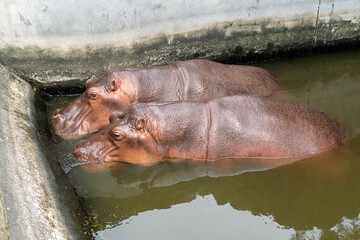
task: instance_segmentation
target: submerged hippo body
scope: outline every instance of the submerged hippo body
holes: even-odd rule
[[[79,136],[99,130],[109,125],[109,117],[113,111],[125,111],[135,103],[159,102],[185,100],[206,100],[206,99],[232,95],[247,94],[259,96],[269,96],[276,92],[279,86],[276,78],[266,70],[257,67],[247,66],[227,65],[205,60],[188,60],[190,61],[177,62],[164,66],[146,68],[113,70],[109,71],[100,79],[91,79],[86,82],[86,91],[66,108],[55,110],[52,117],[52,121],[55,132],[61,137],[68,138]]]
[[[303,105],[264,98],[251,96],[229,96],[203,102],[191,102],[183,101],[168,103],[135,104],[126,115],[120,115],[116,121],[116,112],[112,116],[112,122],[109,127],[86,140],[80,141],[77,145],[74,153],[76,157],[83,161],[92,162],[105,162],[118,161],[130,163],[152,163],[171,158],[202,160],[215,160],[227,158],[303,158],[323,152],[335,147],[344,139],[344,129],[338,122],[319,110]]]

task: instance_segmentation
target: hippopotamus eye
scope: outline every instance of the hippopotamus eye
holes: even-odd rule
[[[122,140],[124,137],[124,135],[122,133],[118,132],[113,132],[113,134],[112,134],[114,139],[118,141]]]
[[[96,100],[99,96],[99,94],[97,92],[93,91],[89,93],[89,97],[94,100]]]

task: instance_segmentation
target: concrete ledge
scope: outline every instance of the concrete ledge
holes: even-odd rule
[[[83,239],[82,215],[77,201],[73,191],[65,182],[65,176],[61,177],[61,172],[54,172],[54,168],[45,157],[42,146],[39,140],[39,133],[36,118],[36,110],[34,104],[34,91],[30,85],[0,65],[0,80],[1,84],[0,93],[0,150],[1,154],[0,173],[1,190],[3,195],[7,216],[10,235],[11,239]],[[0,201],[0,222],[1,229],[0,234],[5,234],[5,240],[7,232],[5,223],[5,233],[3,229],[4,209]]]
[[[257,60],[274,59],[290,55],[298,55],[299,51],[306,51],[340,45],[360,45],[360,8],[356,0],[322,1],[307,0],[301,1],[286,0],[282,1],[248,1],[244,0],[180,2],[175,0],[148,2],[115,0],[110,3],[83,0],[50,2],[43,0],[35,0],[30,3],[24,0],[15,1],[5,0],[0,3],[0,8],[6,9],[4,17],[0,19],[0,63],[16,70],[21,77],[43,87],[50,93],[61,93],[82,92],[79,88],[85,80],[94,75],[100,77],[108,68],[137,67],[166,64],[174,61],[197,58],[239,63]],[[67,89],[63,92],[50,92],[58,86],[70,88],[76,87],[75,91]]]

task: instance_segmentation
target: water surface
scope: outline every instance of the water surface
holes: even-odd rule
[[[280,78],[288,90],[276,97],[316,107],[327,113],[336,119],[348,129],[350,140],[343,146],[334,151],[292,163],[272,164],[264,165],[247,161],[230,163],[225,166],[213,166],[188,162],[176,163],[162,163],[151,166],[118,165],[97,171],[78,165],[72,156],[73,146],[76,141],[66,141],[54,136],[60,161],[90,218],[96,239],[259,239],[354,239],[360,238],[360,84],[360,50],[350,51],[297,59],[258,64]],[[74,98],[66,97],[55,97],[48,103],[49,113],[56,107],[67,105]]]

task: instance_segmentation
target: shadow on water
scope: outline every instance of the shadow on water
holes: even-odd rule
[[[360,50],[350,52],[345,52],[279,62],[260,64],[280,78],[289,91],[278,98],[305,104],[315,107],[327,113],[339,121],[348,129],[350,140],[344,145],[335,150],[293,163],[289,161],[259,161],[247,160],[224,162],[198,164],[189,161],[175,163],[165,162],[151,166],[119,165],[106,167],[101,170],[78,165],[72,156],[73,146],[76,141],[65,141],[53,136],[62,166],[77,192],[83,206],[93,221],[96,239],[115,239],[122,237],[129,239],[138,239],[142,237],[161,239],[167,239],[174,235],[176,240],[189,234],[190,239],[217,239],[222,236],[232,240],[242,235],[246,239],[253,239],[271,236],[276,239],[339,239],[360,238],[360,186],[360,67]],[[65,98],[53,98],[48,105],[49,113],[56,107],[65,105],[73,99]]]

